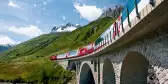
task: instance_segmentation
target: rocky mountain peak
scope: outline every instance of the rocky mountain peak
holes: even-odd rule
[[[110,7],[104,10],[104,11],[100,17],[101,18],[106,17],[117,18],[119,16],[123,9],[123,6],[119,5],[115,5],[114,7]]]

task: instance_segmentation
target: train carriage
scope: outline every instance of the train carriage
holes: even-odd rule
[[[97,46],[95,45],[94,47],[94,51],[97,51]]]
[[[57,60],[57,56],[54,55],[50,57],[50,60]]]
[[[58,55],[57,54],[57,58],[58,60],[67,58],[67,53],[62,54]]]
[[[110,36],[109,35],[111,31],[111,28],[109,28],[111,27],[107,28],[103,34],[100,36],[105,39],[105,44],[106,46],[109,42],[110,40],[108,39],[112,37]]]
[[[94,45],[95,47],[94,43],[90,43],[90,44],[86,46],[87,50],[87,54],[89,54],[93,52],[94,52]]]
[[[87,54],[87,48],[85,47],[81,48],[79,48],[78,52],[78,56],[83,56]]]
[[[98,39],[96,39],[95,44],[95,49],[93,50],[99,50],[101,48],[103,39],[104,38],[98,37]]]
[[[68,58],[71,58],[79,56],[78,55],[78,50],[74,50],[67,53],[68,54]]]

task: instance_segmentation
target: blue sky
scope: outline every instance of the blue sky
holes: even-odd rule
[[[0,44],[8,44],[8,43],[12,44],[16,44],[30,39],[40,35],[42,34],[49,33],[54,25],[55,26],[56,26],[70,22],[70,23],[75,24],[85,25],[99,17],[105,8],[111,7],[117,4],[125,4],[127,0],[0,0]]]

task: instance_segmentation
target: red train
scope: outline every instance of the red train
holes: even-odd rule
[[[52,56],[51,55],[50,60],[59,60],[63,59],[74,58],[79,56],[83,56],[94,52],[94,43],[90,43],[90,44],[84,47],[77,49],[79,50],[74,50],[66,53],[54,56]]]
[[[110,40],[111,42],[113,38],[114,40],[116,36],[120,33],[121,29],[121,18],[120,15],[116,22],[111,25],[111,27],[106,30],[94,43],[90,43],[89,45],[83,47],[76,50],[71,51],[60,55],[55,56],[51,56],[51,58],[49,59],[53,60],[57,60],[66,59],[73,58],[81,56],[85,56],[85,55],[93,53],[95,51],[99,50],[105,46],[106,45],[110,43]]]
[[[57,56],[54,56],[54,55],[50,57],[50,60],[57,60]]]

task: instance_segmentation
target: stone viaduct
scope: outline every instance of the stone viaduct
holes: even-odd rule
[[[140,13],[140,19],[136,17],[132,22],[131,20],[131,26],[126,26],[125,31],[120,33],[118,37],[116,38],[102,49],[98,51],[86,56],[76,58],[64,60],[60,60],[60,62],[63,61],[67,61],[67,65],[76,71],[77,84],[168,84],[168,0],[155,0],[155,5],[153,8],[150,4],[145,7]]]

